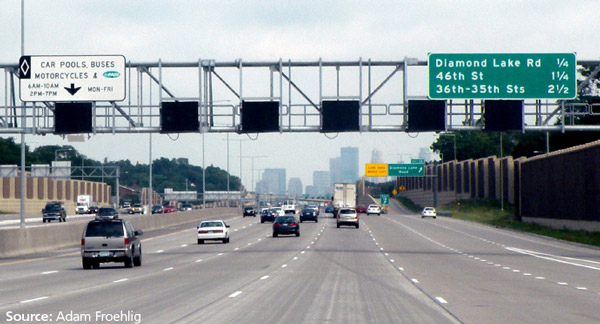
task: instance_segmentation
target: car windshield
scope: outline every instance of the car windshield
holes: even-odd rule
[[[434,211],[434,209],[432,208],[425,208],[424,211]]]
[[[356,213],[355,210],[351,209],[342,209],[341,211],[340,209],[340,214],[352,214]]]
[[[221,222],[202,222],[200,225],[201,228],[208,227],[223,227],[223,223]]]
[[[47,210],[45,211],[59,211],[61,210],[61,206],[57,204],[53,204],[51,205],[47,205],[45,209]]]
[[[314,209],[312,209],[306,208],[308,209],[303,209],[302,212],[305,213],[310,213],[314,212]]]
[[[290,223],[295,221],[295,218],[292,216],[287,216],[283,217],[277,217],[277,220],[276,218],[275,222],[280,223]]]
[[[117,212],[112,208],[100,208],[98,211],[97,216],[112,216]]]
[[[123,236],[123,226],[121,222],[92,222],[87,225],[86,236],[89,237],[116,237]]]

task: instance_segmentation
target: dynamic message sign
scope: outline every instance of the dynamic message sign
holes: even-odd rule
[[[365,167],[365,176],[368,177],[386,177],[388,174],[388,165],[386,164],[366,164]]]
[[[120,55],[83,56],[60,56],[22,56],[19,61],[20,95],[21,100],[29,102],[44,101],[54,102],[75,101],[121,101],[125,99],[125,57]]]
[[[577,96],[576,78],[576,58],[574,53],[544,53],[522,54],[454,54],[432,53],[428,55],[429,89],[429,99],[571,99]]]

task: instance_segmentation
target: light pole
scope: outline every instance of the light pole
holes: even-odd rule
[[[242,178],[242,142],[246,141],[248,140],[242,139],[231,139],[231,141],[238,141],[239,143],[239,150],[240,150],[239,154],[240,162],[239,160],[240,179],[240,187],[239,192],[240,190],[239,204],[240,210],[242,207],[242,201],[241,190],[242,190],[241,186],[243,185]],[[227,140],[230,141],[230,139]]]
[[[243,158],[250,158],[252,161],[252,167],[251,184],[251,191],[254,192],[254,159],[259,158],[264,158],[269,156],[261,155],[263,156],[243,156]]]

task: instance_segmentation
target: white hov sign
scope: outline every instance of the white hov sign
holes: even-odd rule
[[[42,101],[56,102],[61,101],[121,101],[125,99],[125,57],[121,55],[83,56],[22,56],[19,61],[20,93],[20,99],[27,102]]]

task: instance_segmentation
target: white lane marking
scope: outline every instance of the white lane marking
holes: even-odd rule
[[[505,249],[518,253],[529,255],[534,257],[556,262],[591,269],[600,271],[600,267],[592,266],[581,263],[585,262],[594,264],[598,264],[598,262],[583,259],[579,259],[554,255],[540,252],[527,250],[511,247],[505,247]],[[564,259],[573,261],[574,262],[562,260]]]
[[[181,245],[181,247],[187,247],[188,245],[189,244],[185,244]]]
[[[160,250],[156,251],[156,253],[161,253],[165,251],[163,250]]]
[[[197,263],[204,261],[201,259],[199,259],[194,262]]]
[[[396,261],[394,259],[390,259],[390,262],[394,263]]]
[[[163,271],[169,271],[175,269],[172,267],[167,268],[163,269]]]
[[[414,283],[419,283],[419,281],[418,280],[413,278],[413,279],[410,280]]]
[[[128,278],[125,278],[121,279],[113,281],[113,283],[117,283],[126,281],[130,280]]]
[[[19,302],[22,303],[28,303],[36,301],[43,300],[48,298],[48,296],[43,296],[45,297],[40,297],[32,299],[21,301]]]
[[[305,252],[306,251],[301,251],[301,254],[304,254]]]
[[[293,258],[293,260],[297,260],[299,258],[297,256]]]
[[[519,271],[521,270],[515,270],[517,269],[513,270],[512,271],[512,272],[517,273],[521,272]]]
[[[389,256],[389,253],[384,253],[385,256]]]
[[[238,247],[233,250],[235,251],[239,250],[239,247]]]
[[[241,291],[237,291],[228,296],[231,298],[234,298],[238,296],[243,292]]]
[[[581,290],[587,290],[587,288],[585,287],[576,287],[576,289]]]
[[[218,254],[217,255],[217,256],[221,256],[225,253],[220,253]]]
[[[285,268],[287,267],[287,264],[285,264],[280,267]]]
[[[252,243],[247,243],[248,246],[252,245]]]
[[[236,232],[240,229],[234,229],[234,232]]]
[[[544,277],[539,276],[534,278],[537,280],[543,280],[546,278]]]
[[[264,280],[270,278],[268,277],[270,276],[266,275],[262,277],[261,276],[260,280]]]
[[[436,300],[442,304],[447,304],[447,302],[444,298],[440,297],[436,297]]]
[[[401,271],[404,271],[404,268],[403,267],[399,267],[397,268]]]
[[[568,284],[569,283],[563,282],[557,282],[558,285],[567,286]]]
[[[504,270],[510,270],[510,267],[503,267]]]
[[[531,276],[531,273],[523,273],[524,276]]]
[[[56,270],[52,270],[54,271],[49,271],[43,272],[40,274],[44,275],[56,273],[59,271]]]

